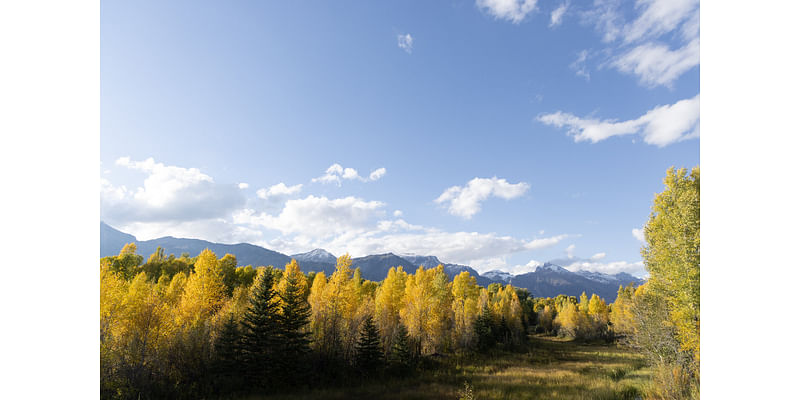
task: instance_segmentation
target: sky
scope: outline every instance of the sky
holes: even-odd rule
[[[100,219],[143,240],[169,235],[229,243],[248,242],[291,255],[321,247],[338,256],[348,251],[353,257],[383,253],[434,255],[444,262],[466,264],[483,273],[494,269],[523,274],[550,260],[569,269],[647,276],[641,258],[642,230],[668,167],[699,166],[699,1],[674,0],[620,1],[479,0],[439,2],[305,2],[105,1],[101,3]]]

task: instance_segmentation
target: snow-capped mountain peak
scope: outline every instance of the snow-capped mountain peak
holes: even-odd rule
[[[569,273],[569,271],[560,266],[553,264],[548,262],[540,266],[537,266],[536,270],[533,272],[546,271],[547,271],[559,273]]]
[[[336,257],[332,254],[323,249],[315,249],[308,252],[292,255],[291,257],[299,261],[323,262],[326,263],[336,263]]]
[[[496,270],[491,270],[480,275],[488,278],[493,280],[497,280],[505,282],[509,282],[513,278],[512,274],[504,271]]]

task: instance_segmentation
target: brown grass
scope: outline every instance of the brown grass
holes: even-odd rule
[[[269,397],[250,397],[249,399],[438,399],[458,399],[467,381],[472,387],[475,399],[630,399],[641,398],[650,379],[650,372],[645,366],[643,357],[629,350],[613,344],[582,344],[557,338],[531,335],[529,346],[517,352],[497,351],[491,355],[466,357],[450,357],[438,362],[436,366],[426,369],[413,378],[401,379],[388,378],[371,382],[348,381],[344,387],[330,388]]]

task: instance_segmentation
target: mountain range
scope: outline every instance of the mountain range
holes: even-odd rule
[[[390,268],[400,266],[407,272],[413,273],[420,266],[432,268],[442,264],[446,273],[451,279],[465,270],[476,278],[478,284],[485,287],[493,283],[507,284],[526,289],[535,297],[554,297],[560,294],[578,296],[585,291],[589,295],[595,293],[608,302],[614,302],[619,286],[632,283],[637,287],[645,281],[624,272],[613,275],[596,272],[584,271],[571,272],[560,266],[550,263],[537,267],[534,271],[516,275],[496,270],[480,274],[474,269],[468,266],[441,262],[436,256],[402,255],[387,253],[355,258],[352,259],[352,268],[360,268],[363,279],[379,281],[385,278]],[[139,241],[132,235],[120,231],[102,222],[100,222],[100,257],[117,255],[126,243],[136,243],[138,253],[146,258],[155,251],[157,247],[162,247],[166,254],[174,254],[178,256],[183,253],[188,253],[193,256],[208,248],[219,256],[229,253],[235,255],[240,266],[249,265],[255,266],[270,265],[281,267],[290,262],[292,258],[296,259],[304,271],[324,271],[327,276],[335,271],[336,256],[322,249],[316,249],[305,253],[295,254],[291,256],[255,245],[243,243],[235,244],[221,244],[198,239],[175,238],[170,236],[144,241]]]

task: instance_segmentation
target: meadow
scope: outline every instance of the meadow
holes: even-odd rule
[[[338,388],[326,388],[265,397],[246,397],[245,400],[316,399],[351,399],[355,398],[392,399],[453,399],[468,398],[466,384],[470,387],[473,399],[632,399],[643,397],[651,377],[643,356],[621,346],[611,343],[593,343],[587,344],[563,338],[539,335],[531,335],[524,348],[513,351],[497,350],[481,355],[440,357],[433,360],[415,376],[403,379],[393,378],[366,381],[362,385],[355,379]]]

